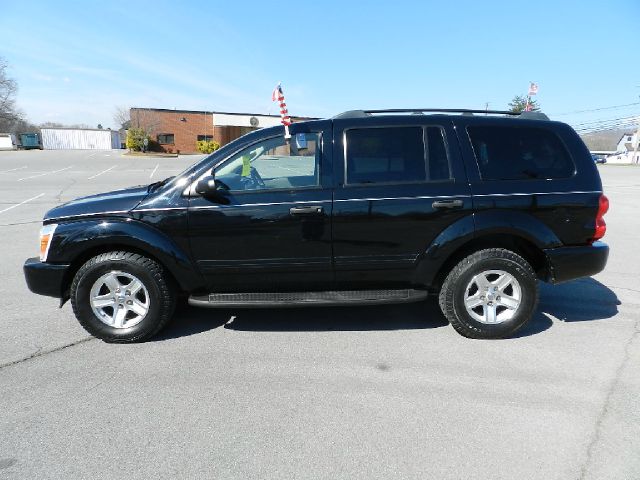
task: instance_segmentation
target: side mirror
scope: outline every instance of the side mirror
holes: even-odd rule
[[[215,177],[211,175],[208,175],[197,182],[195,190],[198,194],[206,197],[211,195],[216,192],[216,188]]]
[[[208,175],[197,182],[195,188],[195,192],[203,197],[221,204],[229,204],[229,199],[225,195],[223,189],[219,189],[216,184],[215,177],[211,175]]]

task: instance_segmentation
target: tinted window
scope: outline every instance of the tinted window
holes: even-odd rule
[[[387,128],[372,128],[352,129],[346,131],[347,159],[347,183],[352,184],[398,182],[417,182],[426,181],[425,152],[422,127],[391,127]]]
[[[444,135],[444,131],[439,127],[426,127],[426,133],[427,139],[428,179],[432,181],[445,180],[450,179],[450,169]]]
[[[566,149],[558,137],[551,131],[539,128],[480,126],[468,127],[468,132],[475,154],[482,178],[486,180],[533,179],[549,179],[566,178],[573,175],[575,167]]]

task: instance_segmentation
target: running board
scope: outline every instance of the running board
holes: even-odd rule
[[[283,307],[308,306],[359,305],[414,302],[426,299],[428,295],[428,291],[409,289],[401,290],[359,290],[337,291],[300,292],[252,293],[213,293],[206,295],[190,296],[188,303],[193,306],[216,308],[235,307]]]

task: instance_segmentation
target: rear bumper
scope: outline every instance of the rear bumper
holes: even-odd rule
[[[63,286],[63,282],[69,265],[63,264],[53,264],[40,262],[38,258],[28,258],[24,264],[23,269],[28,288],[34,293],[52,297],[61,298],[63,294],[62,290]]]
[[[583,277],[594,275],[603,270],[607,262],[609,251],[608,245],[602,242],[595,242],[591,245],[574,247],[563,247],[552,249],[548,249],[544,251],[547,257],[548,267],[548,276],[547,281],[554,283],[559,283]]]

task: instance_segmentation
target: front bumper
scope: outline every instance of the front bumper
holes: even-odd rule
[[[39,258],[35,257],[27,259],[23,267],[25,277],[28,288],[34,293],[59,298],[63,297],[63,284],[69,265],[65,264],[53,264],[40,262]]]
[[[595,275],[604,269],[608,259],[609,251],[608,245],[603,242],[594,242],[593,244],[584,246],[568,247],[563,247],[545,250],[548,266],[548,276],[547,280],[553,283],[561,283],[578,278]]]

